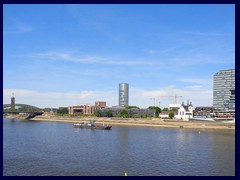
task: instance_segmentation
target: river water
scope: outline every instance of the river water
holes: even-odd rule
[[[14,119],[7,119],[3,118],[3,175],[6,176],[123,176],[126,171],[129,176],[230,176],[235,175],[235,131],[229,130],[214,130],[202,131],[185,129],[163,128],[137,127],[113,126],[112,130],[99,130],[74,128],[72,123],[33,121]]]

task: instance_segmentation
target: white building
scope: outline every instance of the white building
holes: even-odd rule
[[[173,108],[178,110],[181,106],[181,104],[169,104],[169,110],[172,110]]]
[[[161,119],[168,119],[169,117],[169,112],[168,111],[164,111],[160,113],[159,116]]]
[[[183,102],[178,110],[178,115],[175,116],[177,119],[188,120],[191,118],[193,118],[193,107],[191,101],[189,104],[189,100],[187,104],[188,105],[184,105],[184,102]]]

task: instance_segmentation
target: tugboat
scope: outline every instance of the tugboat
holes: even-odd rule
[[[106,127],[103,123],[103,125],[95,125],[96,120],[94,120],[90,123],[88,123],[88,124],[84,122],[85,123],[74,123],[73,126],[76,127],[81,128],[92,129],[96,129],[109,130],[113,127],[108,125]]]

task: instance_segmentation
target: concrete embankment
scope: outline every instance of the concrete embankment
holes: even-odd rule
[[[185,121],[173,121],[163,120],[156,118],[149,119],[139,118],[104,118],[94,117],[96,118],[90,117],[71,117],[51,116],[47,116],[41,115],[43,116],[37,116],[30,120],[52,121],[59,122],[75,123],[76,122],[86,122],[88,123],[94,119],[95,119],[97,124],[102,124],[102,123],[111,125],[132,126],[153,127],[161,127],[172,128],[203,129],[222,129],[235,130],[235,123],[212,122],[202,121],[197,122]]]

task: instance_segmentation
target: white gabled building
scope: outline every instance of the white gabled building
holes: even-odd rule
[[[191,102],[189,104],[189,100],[187,104],[188,105],[184,105],[184,102],[183,102],[178,110],[178,115],[175,116],[177,119],[188,120],[191,118],[193,118],[193,106]]]

